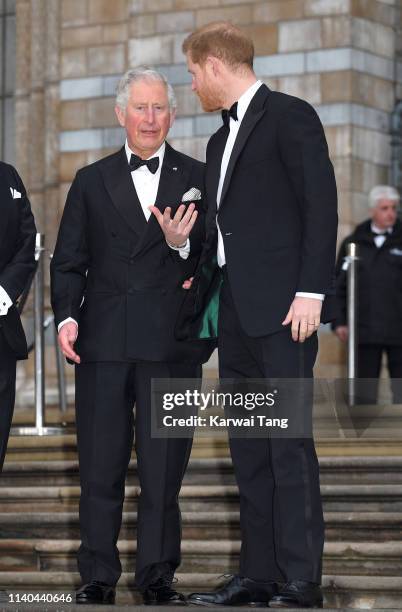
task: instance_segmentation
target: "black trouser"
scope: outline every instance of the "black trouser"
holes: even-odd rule
[[[319,482],[319,468],[313,438],[286,439],[282,438],[258,439],[230,438],[230,448],[240,495],[240,509],[242,542],[240,560],[240,575],[257,580],[302,580],[320,583],[322,554],[324,539],[324,527]],[[289,327],[272,335],[260,338],[251,338],[244,333],[237,316],[228,281],[225,274],[221,291],[219,318],[219,369],[221,378],[311,378],[317,351],[316,333],[303,344],[292,341]],[[310,414],[312,409],[311,401],[302,407]]]
[[[358,385],[357,392],[357,396],[358,403],[362,403],[373,404],[377,403],[379,378],[381,370],[381,364],[384,351],[387,356],[387,364],[391,382],[391,386],[393,398],[393,402],[398,404],[402,403],[402,346],[398,345],[366,344],[358,344],[358,379],[372,379],[369,381],[363,381]]]
[[[4,337],[2,329],[0,327],[0,473],[3,466],[13,414],[15,399],[16,365],[16,359]]]
[[[121,566],[116,545],[121,525],[126,475],[133,443],[133,407],[136,403],[135,443],[141,492],[138,507],[136,573],[136,583],[139,589],[144,589],[162,574],[172,573],[180,563],[181,524],[178,496],[192,446],[192,439],[160,439],[151,437],[151,378],[200,378],[201,366],[180,364],[100,362],[82,364],[76,367],[76,415],[81,487],[80,512],[81,545],[78,554],[78,564],[83,583],[99,580],[115,586],[121,574]]]

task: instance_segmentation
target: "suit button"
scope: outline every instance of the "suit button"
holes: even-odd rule
[[[134,264],[134,259],[132,256],[129,260],[129,264],[131,265]]]
[[[131,288],[130,289],[129,287],[128,292],[131,296],[134,292],[135,291]]]

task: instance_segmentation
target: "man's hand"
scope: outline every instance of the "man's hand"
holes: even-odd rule
[[[291,324],[292,337],[294,341],[304,342],[309,337],[319,328],[322,305],[322,300],[316,298],[300,297],[295,297],[291,305],[288,313],[285,319],[282,323],[283,326]]]
[[[337,326],[334,331],[335,331],[336,336],[338,337],[340,341],[345,342],[347,341],[348,337],[348,327],[346,326]]]
[[[77,332],[78,328],[76,323],[70,322],[66,322],[61,328],[58,335],[58,339],[59,345],[63,354],[72,361],[78,364],[81,362],[79,355],[72,349],[77,338]]]
[[[166,241],[172,246],[176,247],[176,248],[185,246],[198,215],[198,211],[195,210],[195,204],[191,203],[186,210],[186,205],[183,204],[179,206],[172,220],[171,215],[171,207],[166,207],[163,214],[160,211],[156,206],[149,206],[149,210],[154,214],[165,236]]]
[[[190,277],[190,278],[185,280],[182,285],[182,288],[187,289],[187,290],[191,288],[194,277]]]

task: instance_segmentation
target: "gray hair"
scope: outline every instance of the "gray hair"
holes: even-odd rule
[[[152,68],[145,66],[141,66],[136,68],[128,70],[122,77],[120,80],[116,90],[116,105],[124,111],[127,107],[131,85],[135,82],[146,80],[151,80],[163,83],[166,87],[170,111],[174,111],[177,107],[176,97],[172,87],[165,76]]]
[[[400,198],[398,191],[394,187],[386,185],[379,185],[372,188],[369,194],[369,208],[374,209],[378,202],[383,199],[399,202]]]

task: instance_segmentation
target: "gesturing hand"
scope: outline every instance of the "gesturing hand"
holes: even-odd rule
[[[285,319],[281,324],[285,326],[291,323],[292,337],[294,341],[304,342],[309,337],[319,328],[322,305],[322,300],[306,297],[295,297],[291,305],[288,313]]]
[[[171,217],[171,207],[166,207],[163,213],[155,206],[149,206],[149,210],[154,214],[165,236],[167,242],[172,246],[177,247],[181,247],[185,245],[199,213],[195,209],[195,204],[191,203],[186,210],[186,205],[182,204],[179,206],[172,220]]]
[[[194,277],[190,277],[190,278],[185,280],[182,285],[182,288],[187,289],[187,290],[191,288]]]
[[[77,338],[77,327],[76,323],[70,322],[66,322],[61,328],[58,335],[58,342],[63,354],[68,358],[74,362],[78,364],[80,363],[80,357],[73,349],[74,344]]]

